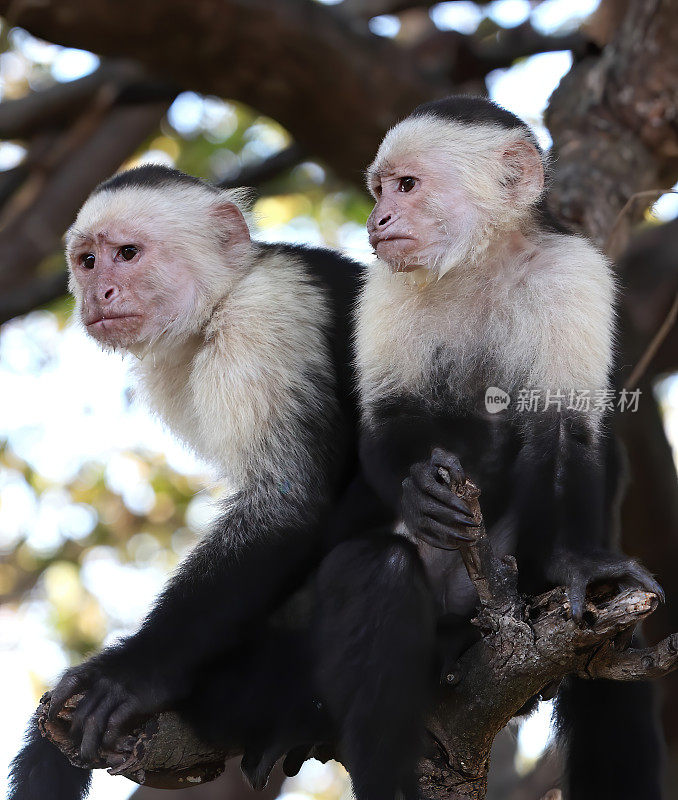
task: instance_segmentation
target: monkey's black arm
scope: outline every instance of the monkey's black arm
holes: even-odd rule
[[[514,467],[512,507],[518,527],[518,562],[520,566],[521,588],[530,593],[541,591],[548,585],[563,585],[567,587],[573,615],[579,619],[583,612],[586,589],[591,583],[607,580],[634,583],[663,597],[662,589],[646,570],[633,560],[616,551],[614,546],[613,525],[614,506],[621,473],[616,443],[604,419],[601,429],[595,434],[588,419],[577,411],[550,412],[525,415],[523,444]]]
[[[71,731],[75,742],[80,741],[84,761],[91,761],[104,734],[113,742],[131,718],[160,711],[190,692],[197,666],[247,640],[259,622],[300,584],[318,558],[318,521],[315,515],[304,523],[296,516],[278,521],[263,513],[251,498],[238,498],[207,538],[193,550],[170,581],[138,632],[65,674],[51,695],[50,716],[54,717],[67,699],[77,693],[85,693],[75,712]]]
[[[363,428],[360,440],[360,460],[365,479],[385,505],[397,514],[400,508],[402,485],[413,464],[429,458],[434,447],[443,445],[444,434],[434,415],[426,415],[409,406],[407,400],[399,397],[389,402],[381,404],[373,410],[373,420]]]

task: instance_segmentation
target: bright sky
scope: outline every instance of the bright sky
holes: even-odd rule
[[[94,511],[82,504],[73,504],[59,485],[75,475],[83,464],[93,460],[106,466],[106,482],[122,495],[129,508],[142,510],[153,502],[152,491],[132,451],[163,454],[173,469],[210,478],[202,465],[171,438],[143,409],[129,403],[127,369],[121,358],[101,353],[74,324],[59,332],[52,314],[36,312],[0,328],[0,440],[7,439],[12,449],[54,485],[37,500],[19,472],[0,468],[0,551],[9,550],[21,535],[28,532],[32,546],[49,552],[65,538],[85,537],[95,522]],[[3,669],[0,698],[4,721],[0,732],[0,790],[4,788],[6,765],[18,748],[25,724],[36,703],[37,683],[53,681],[66,665],[64,655],[48,625],[49,595],[63,583],[46,581],[33,600],[23,605],[18,613],[0,609],[0,647]],[[141,568],[120,564],[113,553],[101,547],[88,560],[82,572],[86,586],[98,596],[108,616],[110,636],[132,628],[161,586],[166,571],[158,565]],[[550,140],[540,121],[549,96],[572,63],[568,51],[528,57],[511,69],[494,71],[487,81],[492,97],[534,125],[545,146]],[[4,81],[21,68],[21,57],[44,64],[60,82],[75,79],[93,70],[99,61],[89,53],[47,45],[21,33],[19,54],[0,55],[0,98]],[[520,25],[531,11],[528,0],[498,0],[480,9],[470,2],[446,2],[432,8],[431,15],[438,27],[472,33],[485,14],[503,25]],[[188,92],[178,97],[169,113],[177,131],[188,134],[209,120],[226,132],[235,122],[229,105]],[[567,30],[596,8],[598,0],[547,0],[532,13],[532,20],[542,31]],[[323,243],[316,221],[302,214],[285,224],[272,225],[262,212],[262,239]],[[550,707],[546,706],[520,729],[521,759],[531,760],[542,751],[548,731]],[[92,800],[124,800],[135,788],[134,783],[97,771]],[[349,223],[339,230],[339,246],[359,259],[369,260],[370,250],[364,228]],[[300,778],[287,787],[290,796],[334,779],[320,765],[308,764]],[[282,146],[270,128],[253,131],[248,154],[259,159]],[[678,441],[678,381],[664,385],[661,395],[675,436]],[[193,500],[189,522],[196,531],[208,523],[212,512],[207,491]],[[23,147],[0,143],[0,170],[11,168],[23,158]],[[654,210],[662,219],[678,215],[678,196],[666,195]],[[380,17],[371,24],[376,34],[394,36],[399,28],[396,18]],[[150,157],[168,159],[167,154],[153,152]]]

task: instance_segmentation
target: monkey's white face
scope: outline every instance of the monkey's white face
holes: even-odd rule
[[[381,163],[378,169],[371,168],[369,174],[369,186],[376,203],[367,223],[370,242],[378,256],[390,266],[393,271],[408,271],[422,267],[440,267],[444,261],[463,255],[467,249],[470,236],[477,226],[478,216],[473,204],[463,188],[458,172],[437,153],[403,153],[390,160]]]
[[[168,345],[200,330],[215,303],[229,291],[249,252],[250,240],[247,225],[237,206],[224,195],[214,195],[190,188],[167,191],[131,188],[94,194],[84,205],[68,235],[67,246],[71,290],[75,296],[77,311],[88,334],[105,347],[138,351],[159,343]]]
[[[441,275],[459,265],[472,262],[474,256],[483,251],[492,231],[517,228],[541,193],[543,185],[543,169],[539,153],[520,131],[507,131],[494,125],[470,125],[424,116],[405,120],[388,132],[367,175],[369,188],[376,202],[367,224],[370,242],[379,258],[394,271],[404,272],[424,267]]]
[[[137,229],[132,231],[122,223],[114,223],[103,229],[79,233],[69,248],[69,258],[74,291],[79,300],[78,305],[82,322],[88,334],[105,346],[125,349],[156,338],[171,317],[180,311],[177,293],[173,294],[174,302],[163,292],[157,292],[155,276],[169,267],[159,246],[148,234]]]

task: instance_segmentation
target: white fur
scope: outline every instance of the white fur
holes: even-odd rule
[[[584,238],[541,231],[532,221],[532,207],[542,194],[544,174],[539,153],[529,133],[523,128],[508,130],[497,124],[467,124],[427,115],[407,119],[388,132],[367,175],[374,192],[382,175],[412,175],[423,180],[414,207],[404,194],[401,211],[411,225],[428,232],[432,218],[445,230],[429,254],[426,240],[421,245],[421,265],[444,277],[431,281],[409,281],[378,260],[369,273],[357,312],[356,348],[363,405],[368,418],[371,404],[399,391],[429,397],[434,363],[445,370],[451,399],[470,401],[478,390],[494,385],[512,393],[522,388],[548,391],[606,389],[612,360],[615,288],[611,270],[604,257]]]
[[[138,392],[176,436],[219,470],[236,490],[258,488],[264,497],[270,488],[259,484],[292,478],[288,500],[308,502],[309,480],[315,488],[314,472],[325,474],[324,466],[310,463],[317,453],[313,456],[303,422],[314,412],[329,418],[334,411],[326,392],[334,383],[326,333],[330,325],[330,311],[322,289],[315,285],[299,261],[247,242],[229,243],[227,227],[221,230],[216,209],[226,201],[243,208],[243,192],[213,192],[202,186],[179,185],[166,192],[140,186],[99,192],[86,201],[67,237],[67,253],[71,270],[71,287],[80,308],[82,292],[74,275],[81,243],[102,234],[122,243],[138,241],[154,253],[147,268],[135,275],[142,286],[126,286],[126,290],[140,298],[152,322],[152,334],[130,344],[120,345],[138,356],[134,368]]]
[[[356,348],[363,402],[367,412],[371,403],[389,394],[401,391],[426,396],[434,356],[448,363],[448,380],[454,396],[467,396],[479,371],[490,384],[510,392],[522,388],[560,390],[605,389],[611,364],[614,323],[613,305],[615,290],[612,273],[606,259],[584,238],[543,233],[537,242],[535,254],[498,271],[491,262],[481,260],[463,271],[452,271],[435,283],[419,288],[408,285],[379,260],[371,269],[359,304],[356,333]]]
[[[323,332],[329,323],[329,311],[322,291],[307,280],[303,268],[286,257],[269,254],[218,304],[203,333],[172,350],[148,351],[135,367],[141,393],[170,429],[204,458],[217,465],[238,488],[277,473],[281,480],[290,473],[290,465],[307,462],[298,431],[302,412],[297,397],[304,397],[305,407],[312,411],[325,400],[309,381],[309,371],[329,377],[331,363]]]
[[[524,128],[507,129],[497,124],[472,124],[442,119],[433,115],[406,118],[388,131],[367,174],[368,185],[373,184],[376,177],[393,169],[409,175],[408,167],[413,161],[428,166],[428,179],[436,194],[428,199],[430,203],[453,192],[454,216],[463,218],[465,224],[455,229],[455,236],[445,243],[447,251],[438,255],[437,270],[441,276],[469,254],[480,254],[492,231],[508,229],[519,224],[526,211],[541,195],[543,188],[543,171],[539,164],[540,154]],[[521,153],[521,163],[529,165],[531,160],[524,157],[528,148],[532,148],[537,170],[523,177],[519,194],[500,189],[512,165],[512,154]],[[451,221],[449,208],[438,210],[443,228]],[[468,205],[469,209],[462,210],[459,204]]]

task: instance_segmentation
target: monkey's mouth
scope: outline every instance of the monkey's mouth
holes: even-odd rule
[[[370,244],[376,251],[379,245],[390,244],[399,244],[408,241],[414,241],[414,237],[403,234],[404,235],[397,234],[385,235],[373,234],[370,238]]]
[[[87,328],[96,330],[107,329],[111,325],[113,326],[128,320],[140,318],[141,315],[137,314],[122,314],[116,315],[102,316],[85,323]]]

